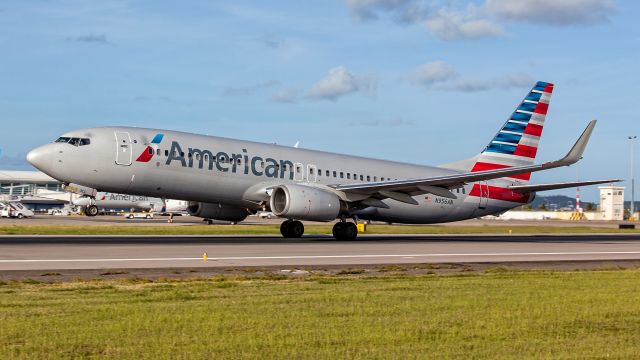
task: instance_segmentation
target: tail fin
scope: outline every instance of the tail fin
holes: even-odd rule
[[[447,167],[472,172],[504,168],[523,165],[530,165],[534,162],[543,128],[545,119],[554,85],[546,82],[537,82],[485,149],[474,158],[443,166]],[[530,178],[530,173],[513,175],[513,178],[528,182]]]

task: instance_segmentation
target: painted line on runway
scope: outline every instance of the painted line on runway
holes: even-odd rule
[[[575,255],[640,255],[640,251],[592,251],[588,252],[523,252],[501,253],[446,253],[424,254],[365,254],[343,255],[301,255],[279,256],[243,256],[221,257],[208,257],[207,261],[244,260],[281,260],[304,259],[373,258],[392,258],[396,257],[401,258],[448,257],[467,256],[471,257],[492,256],[552,256]],[[143,261],[180,261],[203,260],[203,257],[166,257],[162,258],[106,258],[84,259],[0,259],[0,263],[24,263],[47,262],[120,262]]]

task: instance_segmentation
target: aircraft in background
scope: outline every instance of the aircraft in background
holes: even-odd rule
[[[88,216],[95,216],[102,212],[112,210],[141,211],[145,212],[154,211],[160,211],[163,207],[163,201],[158,198],[153,198],[145,196],[122,194],[106,192],[99,192],[94,196],[82,196],[72,201],[73,205],[81,208],[83,213]]]
[[[356,225],[347,219],[361,219],[400,223],[436,223],[456,221],[500,213],[530,202],[538,191],[614,182],[618,179],[546,184],[529,184],[531,173],[571,165],[580,160],[596,122],[591,121],[566,156],[558,160],[535,165],[534,161],[554,84],[538,81],[483,151],[472,158],[436,167],[382,160],[254,142],[164,130],[126,127],[106,127],[75,130],[64,134],[52,143],[41,146],[29,152],[27,159],[33,166],[64,183],[80,184],[87,191],[98,190],[184,200],[189,201],[188,210],[191,215],[212,219],[237,222],[260,210],[269,210],[285,220],[280,227],[283,237],[301,237],[305,231],[302,221],[329,221],[340,219],[333,227],[333,235],[338,239],[354,239],[357,235]]]

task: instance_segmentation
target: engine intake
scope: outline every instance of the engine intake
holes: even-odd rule
[[[193,202],[189,202],[187,208],[188,213],[193,216],[202,217],[202,218],[236,222],[243,221],[250,213],[245,209],[222,204],[215,203]]]
[[[335,194],[316,188],[303,185],[289,184],[279,186],[273,189],[270,200],[270,204],[271,210],[275,215],[292,219],[319,221],[330,221],[335,219],[339,216],[341,209],[341,202],[339,197]]]

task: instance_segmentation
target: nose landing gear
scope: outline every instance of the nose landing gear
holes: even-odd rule
[[[86,207],[85,206],[84,212],[86,216],[93,217],[98,215],[99,211],[98,207],[95,205],[90,205]]]
[[[282,223],[280,227],[280,231],[283,237],[288,238],[300,238],[304,233],[304,226],[302,222],[295,220],[287,220]]]

